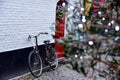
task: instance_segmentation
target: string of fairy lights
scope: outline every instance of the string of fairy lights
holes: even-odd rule
[[[81,56],[82,53],[87,53],[89,51],[93,52],[91,50],[87,50],[87,49],[91,49],[87,47],[82,50],[79,44],[83,42],[81,41],[85,42],[84,45],[92,47],[97,44],[97,45],[101,46],[97,43],[101,43],[104,45],[107,45],[103,43],[102,42],[102,40],[97,42],[97,38],[93,39],[89,39],[88,36],[89,34],[93,34],[94,30],[95,32],[94,34],[100,35],[106,37],[107,39],[111,39],[110,38],[115,42],[119,43],[120,41],[120,24],[116,22],[116,18],[115,14],[114,16],[112,15],[116,13],[116,11],[114,10],[110,10],[110,5],[109,5],[106,3],[110,3],[105,0],[106,1],[105,4],[101,3],[102,7],[101,9],[100,5],[96,12],[94,12],[94,6],[93,8],[94,2],[91,2],[87,3],[87,0],[76,0],[76,2],[69,1],[67,0],[67,2],[65,2],[61,5],[64,7],[67,19],[66,20],[66,28],[67,34],[65,38],[68,37],[73,36],[69,39],[71,39],[72,37],[73,41],[78,42],[77,44],[73,44],[72,46],[74,45],[78,45],[74,47],[79,47],[73,52],[74,54],[74,58],[79,58],[79,59],[84,61],[84,56]],[[83,55],[87,55],[89,54],[85,54]],[[72,56],[72,60],[73,62],[73,58]],[[70,50],[72,49],[67,49]],[[99,1],[98,3],[100,3]],[[107,7],[105,6],[107,5]],[[68,38],[67,40],[69,40]],[[97,50],[97,47],[96,48]]]
[[[67,22],[68,26],[66,27],[69,27],[69,24],[72,28],[70,29],[74,29],[71,31],[75,31],[75,29],[81,29],[82,30],[85,26],[88,19],[86,15],[83,13],[81,13],[85,11],[85,8],[82,6],[77,6],[70,3],[68,3],[67,6],[67,19],[68,17]],[[103,13],[101,9],[100,11],[98,11],[97,15],[99,16],[97,22],[96,20],[97,25],[105,25],[110,27],[108,28],[114,29],[116,31],[120,31],[120,28],[119,23],[118,25],[113,18],[113,21],[111,17],[111,20],[108,21],[105,17],[106,16],[101,16],[106,14],[104,12]],[[107,29],[107,26],[104,30],[106,33],[109,32],[109,29]],[[92,20],[94,20],[94,18],[98,18],[94,16],[95,17],[92,17]],[[67,4],[63,3],[63,7],[64,6]],[[82,1],[80,0],[78,4]],[[101,22],[105,22],[105,24],[103,23]],[[94,13],[92,14],[94,15]],[[76,18],[77,16],[77,20]],[[77,22],[77,26],[76,24]]]

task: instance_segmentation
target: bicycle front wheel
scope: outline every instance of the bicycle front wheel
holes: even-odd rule
[[[33,76],[37,78],[40,77],[40,76],[42,72],[42,66],[43,68],[42,63],[42,61],[40,55],[39,57],[39,53],[38,55],[33,49],[29,54],[28,59],[28,66],[30,71]]]
[[[58,66],[58,57],[56,52],[54,48],[52,47],[50,47],[48,55],[48,60],[51,65],[52,65],[52,69],[56,69]]]

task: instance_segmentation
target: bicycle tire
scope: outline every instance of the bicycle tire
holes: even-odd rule
[[[42,66],[43,68],[42,63],[41,57],[36,54],[34,50],[33,50],[29,53],[28,60],[28,66],[30,71],[32,75],[36,78],[40,77],[40,76],[42,72]]]
[[[52,67],[52,69],[57,69],[58,65],[58,56],[54,48],[52,46],[49,48],[48,59],[48,60]]]

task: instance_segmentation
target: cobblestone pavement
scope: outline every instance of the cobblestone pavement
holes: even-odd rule
[[[34,78],[30,73],[25,75],[19,76],[15,78],[9,80],[106,80],[103,78],[95,75],[99,74],[96,72],[92,72],[91,69],[88,69],[89,73],[87,74],[90,74],[86,77],[81,73],[75,72],[77,71],[72,70],[71,66],[69,64],[61,63],[60,63],[58,68],[55,70],[47,71],[46,69],[39,78]],[[97,77],[92,77],[95,76]]]
[[[53,71],[43,72],[41,76],[42,77],[36,78],[34,78],[32,77],[28,79],[28,77],[26,80],[106,80],[101,78],[95,79],[95,77],[86,77],[81,73],[79,73],[67,67],[70,65],[61,65],[63,66],[59,66],[58,69],[57,69]],[[26,79],[19,79],[21,80],[25,80]]]
[[[75,71],[72,70],[66,67],[66,65],[62,65],[64,66],[59,66],[59,68],[53,71],[43,73],[43,75],[38,79],[43,80],[80,80],[81,77],[80,74]],[[36,80],[37,80],[37,79],[36,78]],[[81,78],[81,80],[82,80],[82,79]]]

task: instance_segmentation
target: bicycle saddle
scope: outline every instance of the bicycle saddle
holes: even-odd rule
[[[44,43],[47,44],[51,41],[49,40],[45,40]]]

